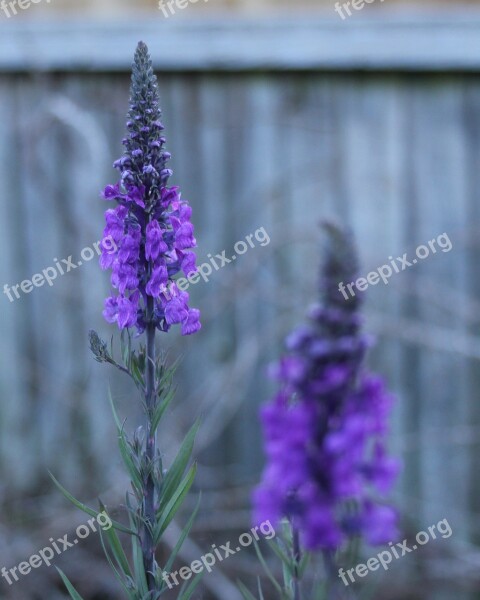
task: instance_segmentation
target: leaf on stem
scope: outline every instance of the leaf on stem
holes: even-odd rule
[[[89,515],[96,518],[99,513],[99,511],[92,509],[79,501],[66,490],[58,481],[53,475],[50,471],[48,471],[51,478],[56,486],[65,497],[67,499],[74,505],[79,509]],[[112,520],[113,527],[119,531],[133,535],[137,536],[136,532],[124,526],[116,521]]]
[[[183,530],[176,544],[171,553],[168,561],[165,567],[165,572],[170,572],[176,558],[185,540],[188,536],[190,532],[199,509],[200,504],[201,500],[201,496],[200,494],[195,508]]]
[[[65,586],[66,586],[68,593],[69,591],[70,597],[74,600],[84,600],[76,590],[62,570],[57,567],[56,568],[62,579]]]
[[[195,463],[190,469],[187,474],[178,487],[170,500],[163,510],[157,515],[158,521],[155,527],[154,536],[155,545],[159,542],[162,534],[171,522],[184,500],[193,483],[195,476],[197,467]]]
[[[190,460],[196,435],[199,427],[199,420],[192,427],[186,436],[176,457],[171,467],[168,471],[163,481],[162,494],[159,512],[163,511],[163,508],[170,500],[175,491],[178,487],[184,474]]]

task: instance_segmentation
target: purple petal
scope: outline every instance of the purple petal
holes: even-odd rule
[[[188,316],[186,321],[182,322],[182,335],[184,336],[193,334],[201,329],[201,324],[199,320],[200,316],[200,311],[196,309],[189,309]]]

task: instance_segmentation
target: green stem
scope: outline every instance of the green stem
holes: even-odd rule
[[[337,580],[338,576],[335,562],[334,553],[330,551],[324,551],[323,555],[327,577],[327,600],[341,600],[343,596],[342,592],[340,590],[339,583]]]
[[[300,575],[299,568],[302,556],[301,555],[301,550],[299,538],[299,533],[292,523],[293,556],[294,564],[294,600],[301,600]]]
[[[154,412],[156,399],[155,390],[155,363],[156,359],[155,348],[155,326],[153,319],[154,302],[152,297],[149,297],[147,303],[147,319],[148,323],[146,329],[147,342],[146,351],[146,387],[145,402],[147,410],[146,441],[146,459],[147,473],[144,491],[144,517],[146,522],[143,539],[143,560],[149,591],[155,591],[155,546],[152,532],[155,522],[155,488],[154,473],[156,453],[156,432],[152,430],[151,423]]]

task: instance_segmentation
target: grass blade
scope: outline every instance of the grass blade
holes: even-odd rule
[[[76,590],[62,570],[57,567],[56,568],[62,579],[65,586],[66,586],[68,593],[69,591],[70,597],[74,600],[84,600]]]

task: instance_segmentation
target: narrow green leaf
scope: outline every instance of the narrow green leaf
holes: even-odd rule
[[[130,600],[136,600],[135,594],[134,592],[136,591],[131,577],[122,571],[122,573],[119,572],[113,563],[104,541],[102,532],[100,530],[100,538],[103,550],[109,564],[115,576],[125,591]],[[130,590],[125,582],[125,578],[130,584]]]
[[[239,580],[237,580],[237,585],[241,593],[245,600],[257,600],[244,584]]]
[[[254,540],[254,547],[258,558],[267,576],[270,580],[281,597],[283,592],[282,588],[273,575],[265,560],[257,542]]]
[[[162,534],[168,526],[178,510],[193,483],[195,476],[197,467],[194,463],[189,471],[175,492],[163,511],[162,515],[159,518],[154,534],[155,543],[158,543]]]
[[[282,564],[287,566],[292,575],[294,571],[294,566],[292,561],[290,557],[283,551],[278,543],[274,543],[270,545],[271,550],[275,553],[280,560]]]
[[[183,477],[191,456],[196,435],[199,427],[199,421],[197,421],[190,430],[185,438],[179,451],[171,467],[168,471],[164,479],[163,485],[161,502],[159,512],[161,512],[166,503],[168,503],[174,492],[178,487],[182,478]]]
[[[77,500],[63,487],[53,475],[50,471],[48,471],[50,476],[54,483],[64,496],[73,504],[79,509],[89,515],[95,517],[98,515],[98,511],[90,508],[84,504]]]
[[[141,371],[138,363],[138,359],[134,356],[132,356],[131,365],[131,373],[133,378],[135,382],[138,386],[143,387],[144,385],[144,379],[142,371]]]
[[[143,561],[143,557],[140,542],[138,537],[132,537],[132,552],[133,564],[135,575],[135,580],[137,583],[139,591],[142,595],[148,594],[148,585],[145,572]],[[130,525],[133,529],[134,525],[133,518],[129,512]]]
[[[122,459],[135,487],[141,491],[143,483],[139,472],[131,456],[129,448],[126,441],[126,437],[121,423],[119,419],[111,393],[109,388],[109,400],[117,429],[118,437],[118,443]]]
[[[136,466],[131,454],[130,449],[127,443],[125,434],[122,430],[118,430],[118,443],[120,451],[123,461],[133,483],[138,490],[142,490],[143,484],[141,476]]]
[[[122,545],[113,527],[108,528],[110,529],[103,530],[111,546],[113,554],[117,562],[125,575],[132,577],[130,566]],[[110,518],[106,509],[106,508],[100,500],[101,513],[102,511]]]
[[[307,552],[306,551],[303,555],[299,565],[299,574],[300,578],[302,578],[310,562],[311,555]]]
[[[188,536],[190,532],[199,509],[201,500],[201,496],[200,494],[195,508],[183,530],[176,544],[171,553],[168,561],[164,569],[166,572],[170,572],[176,558],[185,540]]]
[[[74,600],[84,600],[76,590],[62,570],[57,567],[56,568],[62,579],[65,586],[66,586],[68,593],[69,591],[70,597]]]
[[[294,583],[294,579],[293,574],[288,565],[284,563],[282,563],[283,582],[284,586],[284,590],[292,590],[293,592]]]
[[[179,596],[179,600],[189,600],[200,582],[200,581],[204,574],[205,573],[201,572],[194,577],[188,586],[185,591],[181,591]]]
[[[90,508],[73,497],[58,481],[53,475],[50,471],[48,471],[51,478],[56,486],[65,497],[67,499],[75,506],[82,511],[91,516],[97,517],[100,512]],[[120,523],[112,520],[113,527],[118,530],[131,535],[137,535],[137,533],[127,528]]]
[[[137,359],[138,367],[143,375],[144,372],[145,374],[146,356],[146,350],[144,345],[140,345]]]
[[[114,418],[116,426],[118,430],[122,430],[122,425],[119,419],[115,406],[111,392],[111,391],[110,387],[108,390],[108,394],[109,400]]]
[[[126,368],[129,368],[130,360],[131,341],[130,334],[127,329],[123,329],[121,335],[121,349],[123,362]],[[127,341],[125,341],[125,337],[127,337]]]
[[[257,581],[259,597],[259,600],[265,600],[264,597],[262,588],[261,583],[260,577],[258,577]]]
[[[151,427],[151,431],[155,432],[160,422],[160,421],[175,395],[175,389],[170,389],[166,394],[162,401],[157,406],[154,413],[152,420]]]

